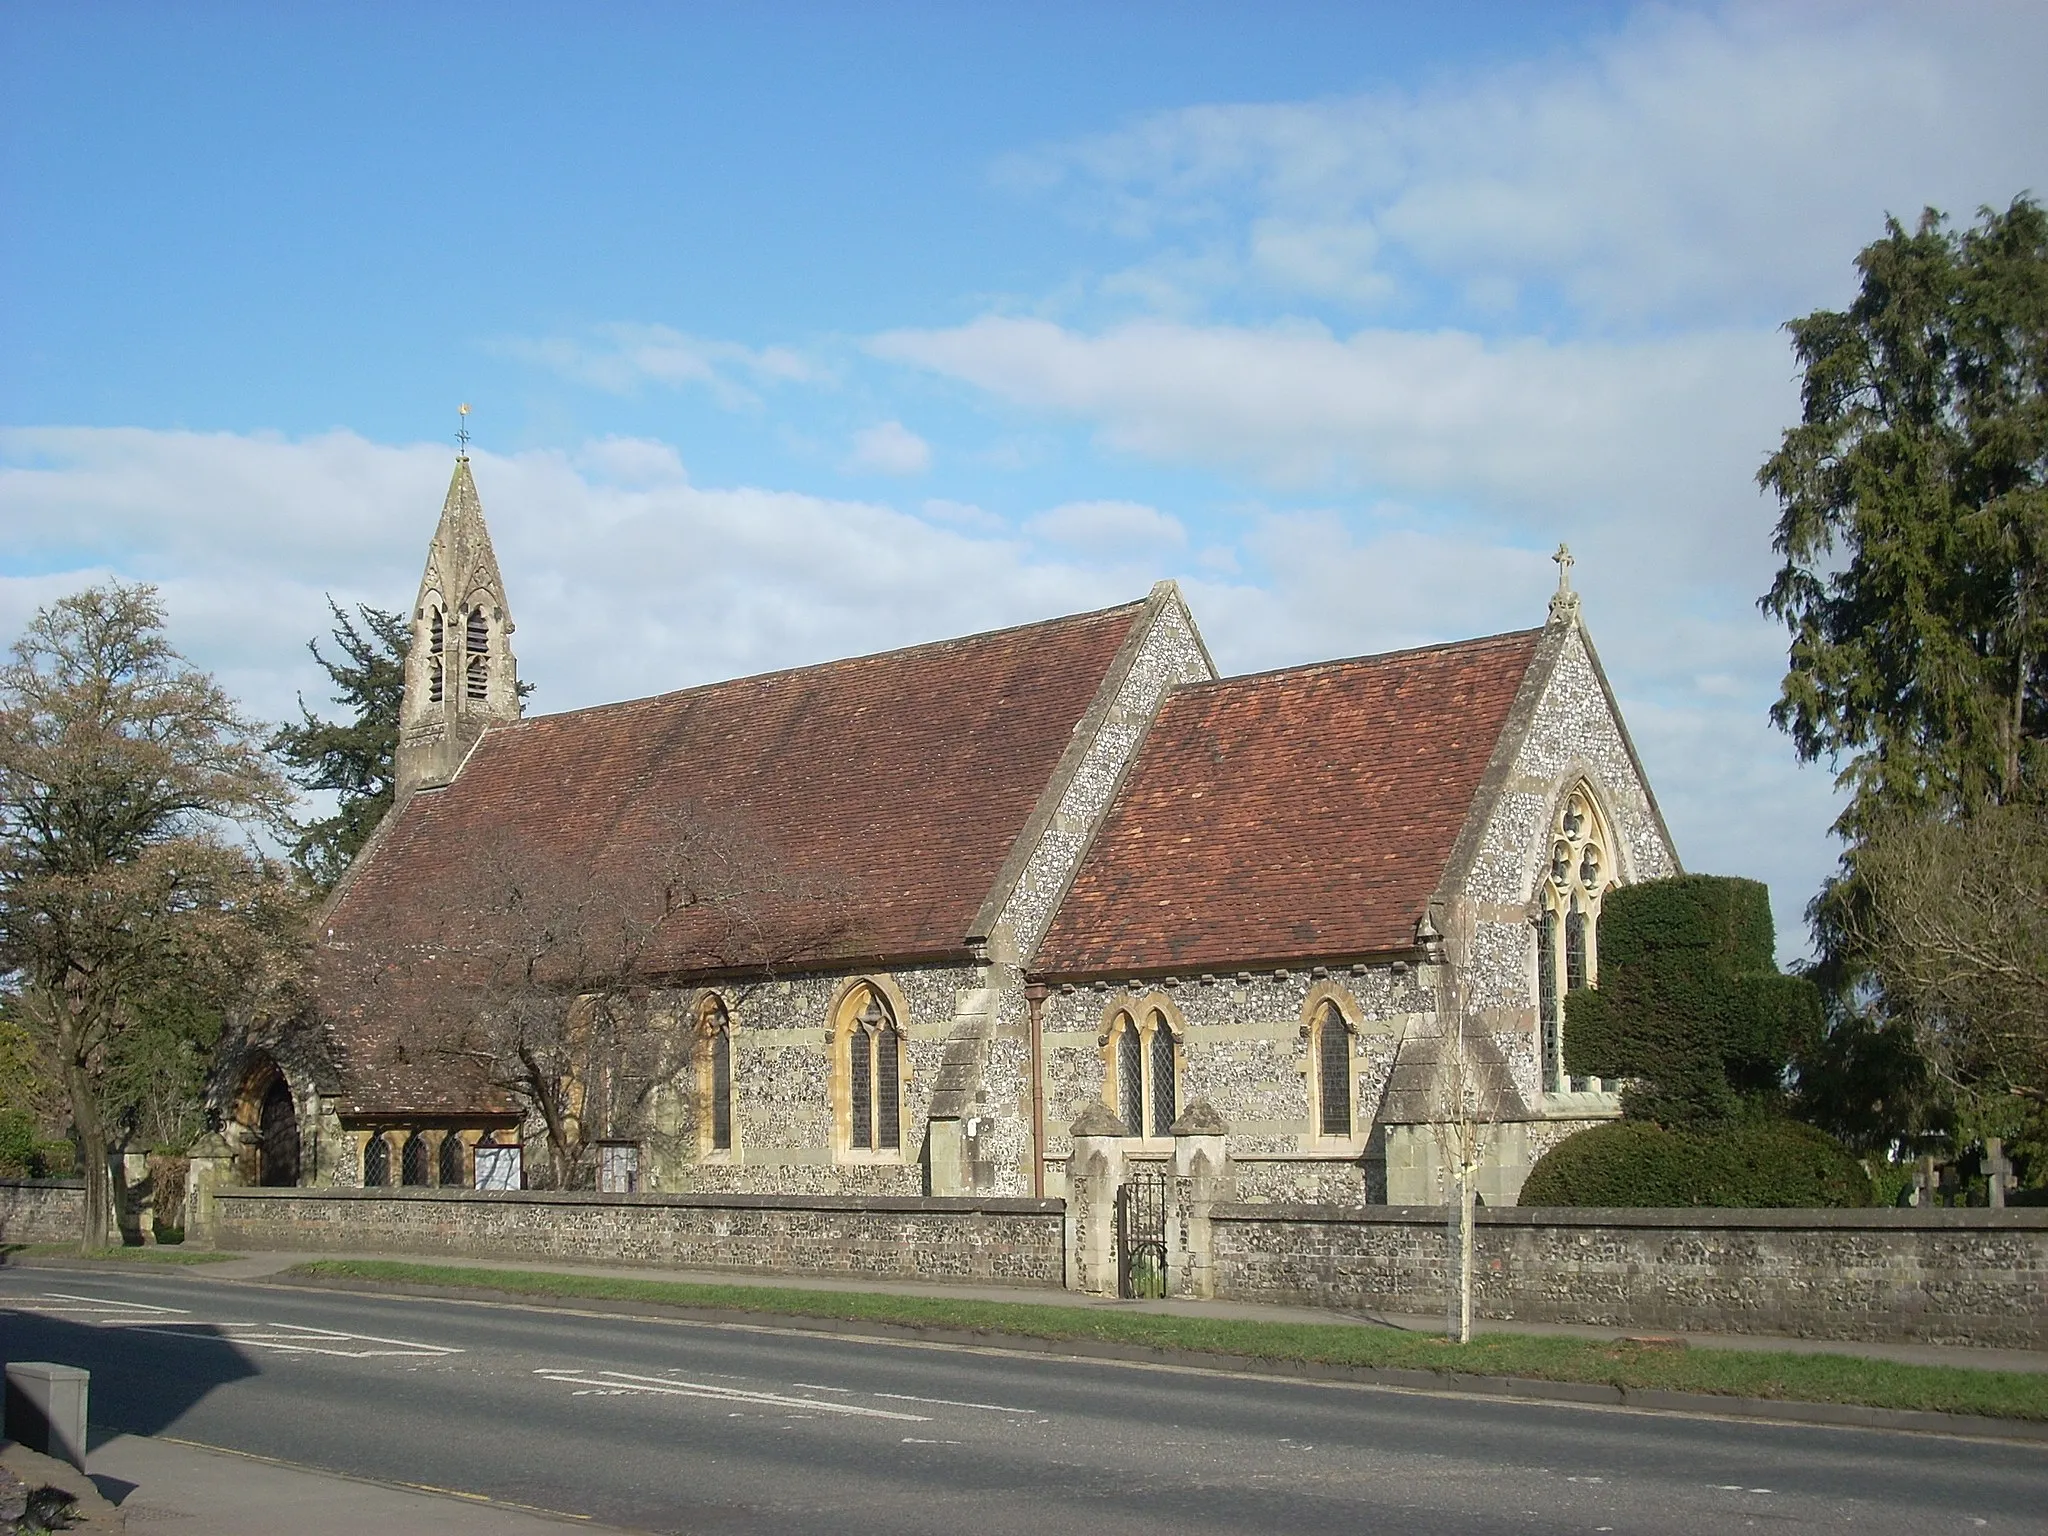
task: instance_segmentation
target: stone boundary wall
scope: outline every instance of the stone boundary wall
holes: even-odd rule
[[[501,1192],[433,1188],[364,1190],[230,1187],[215,1191],[209,1240],[218,1248],[409,1253],[453,1257],[527,1258],[772,1273],[942,1280],[1059,1288],[1064,1278],[1063,1204],[1016,1198],[922,1198],[720,1194]]]
[[[1474,1312],[1491,1319],[1610,1327],[2048,1349],[2048,1209],[1646,1210],[1506,1208],[1476,1212]],[[1434,1316],[1444,1310],[1451,1277],[1445,1208],[1218,1204],[1210,1209],[1215,1293],[1219,1298]]]
[[[77,1243],[84,1217],[84,1187],[81,1179],[50,1180],[0,1180],[0,1244]]]

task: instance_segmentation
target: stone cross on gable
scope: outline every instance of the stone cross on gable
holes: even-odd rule
[[[1572,622],[1578,618],[1580,610],[1580,597],[1570,586],[1570,570],[1575,561],[1567,545],[1561,542],[1556,553],[1551,557],[1559,568],[1558,587],[1549,602],[1549,618],[1552,623]]]

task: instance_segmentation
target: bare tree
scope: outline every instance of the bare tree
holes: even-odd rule
[[[1969,816],[1894,819],[1875,826],[1852,857],[1856,899],[1841,904],[1842,939],[1875,971],[1886,1005],[1912,1021],[1933,1068],[1958,1089],[2048,1100],[2048,807],[2012,805],[1984,808]]]
[[[793,868],[765,838],[734,817],[687,805],[658,818],[638,858],[606,861],[509,833],[467,850],[453,888],[461,893],[438,940],[405,957],[401,984],[433,1022],[428,1050],[445,1060],[466,1062],[525,1106],[543,1130],[548,1153],[537,1182],[571,1188],[590,1182],[594,1145],[606,1137],[659,1135],[649,1109],[694,1059],[697,1022],[658,1005],[653,993],[715,978],[732,1006],[799,957],[828,952],[851,932],[850,903],[841,887]]]
[[[1489,1035],[1475,1033],[1466,1008],[1465,986],[1456,966],[1446,964],[1438,993],[1438,1035],[1430,1102],[1430,1126],[1441,1163],[1450,1177],[1447,1230],[1453,1282],[1447,1293],[1446,1335],[1460,1344],[1471,1338],[1476,1181],[1491,1130],[1516,1098],[1507,1064]]]

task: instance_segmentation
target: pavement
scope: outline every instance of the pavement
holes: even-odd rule
[[[223,1536],[255,1536],[289,1528],[299,1536],[359,1536],[360,1532],[502,1533],[506,1536],[534,1536],[573,1528],[600,1533],[615,1530],[583,1518],[433,1488],[363,1480],[164,1437],[121,1434],[93,1446],[87,1462],[92,1483],[84,1484],[68,1466],[34,1457],[32,1465],[53,1474],[42,1479],[78,1489],[87,1531],[206,1531]],[[1437,1332],[1441,1318],[1370,1315],[1243,1303],[1179,1301],[1128,1302],[1039,1289],[678,1270],[466,1258],[443,1260],[474,1269],[519,1269],[801,1289],[894,1293],[1083,1307],[1110,1307],[1204,1317],[1316,1322]],[[2048,1352],[1797,1339],[1759,1335],[1682,1334],[1687,1346],[1857,1355],[1915,1363],[2030,1372],[2048,1370]],[[313,1257],[431,1261],[427,1256],[374,1253],[269,1252],[178,1271],[198,1279],[264,1284]],[[1617,1330],[1475,1320],[1475,1329],[1614,1338]],[[14,1259],[8,1266],[168,1272],[145,1263]],[[26,1478],[31,1474],[16,1462],[33,1454],[9,1444],[0,1459]]]

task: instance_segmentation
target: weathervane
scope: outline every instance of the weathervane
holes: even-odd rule
[[[465,402],[459,405],[459,425],[456,437],[459,448],[459,457],[466,460],[468,456],[467,451],[471,438],[467,423],[467,418],[471,407]]]
[[[1575,561],[1566,544],[1561,542],[1552,558],[1559,568],[1558,588],[1550,600],[1549,613],[1551,622],[1569,622],[1577,619],[1580,609],[1580,597],[1570,586],[1570,571]]]

